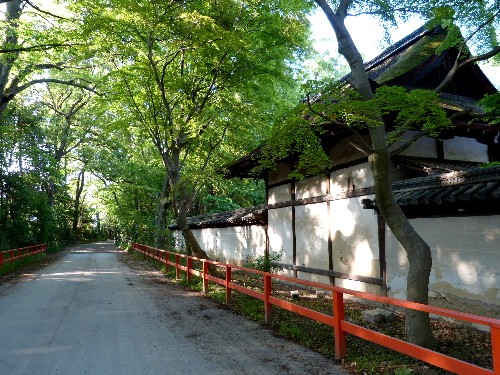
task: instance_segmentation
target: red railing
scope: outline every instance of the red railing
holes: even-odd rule
[[[16,260],[37,254],[45,252],[47,248],[47,244],[39,244],[41,245],[36,245],[15,249],[0,252],[0,269],[7,263],[11,263]]]
[[[209,280],[226,287],[226,304],[230,303],[232,289],[264,301],[265,323],[270,322],[273,305],[293,312],[333,327],[335,343],[335,358],[340,360],[346,357],[346,334],[348,333],[397,351],[454,373],[466,375],[500,375],[500,320],[455,311],[406,301],[309,281],[208,260],[202,259],[138,244],[133,244],[133,248],[145,256],[165,264],[166,268],[170,266],[175,267],[177,279],[184,270],[189,281],[193,274],[203,279],[203,292],[207,293]],[[489,327],[491,336],[492,358],[492,369],[486,369],[440,353],[382,334],[349,322],[344,319],[345,312],[344,305],[344,294],[351,295],[358,298],[425,312],[436,315],[482,325]],[[332,291],[333,317],[272,296],[272,279],[276,279],[319,289]],[[262,293],[232,282],[232,270],[239,270],[263,276],[264,289]],[[225,268],[225,279],[218,278],[208,273],[209,264]],[[193,268],[193,261],[202,262],[202,269],[198,270]],[[186,258],[185,265],[181,265],[180,258]]]

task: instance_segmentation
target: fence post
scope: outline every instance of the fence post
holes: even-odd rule
[[[13,260],[14,256],[14,250],[10,250],[10,263],[12,263],[14,259]]]
[[[231,302],[231,297],[232,291],[230,287],[230,283],[232,282],[232,267],[228,265],[226,265],[226,276],[225,280],[226,296],[226,305],[229,305]]]
[[[160,272],[162,268],[163,258],[163,252],[161,249],[158,253],[158,260],[160,268]]]
[[[341,323],[344,319],[345,315],[343,293],[335,291],[333,291],[332,299],[333,307],[334,329],[335,351],[335,359],[338,360],[344,359],[346,355],[346,334],[342,331],[341,327]]]
[[[500,375],[500,326],[498,325],[492,325],[490,328],[492,352],[492,365],[493,373],[497,375]]]
[[[165,252],[165,273],[169,272],[168,271],[168,267],[169,265],[168,263],[170,260],[170,252],[166,251]]]
[[[3,266],[4,258],[4,253],[2,252],[0,252],[0,268],[4,267]]]
[[[187,282],[189,283],[191,280],[191,275],[192,263],[192,259],[189,255],[187,258],[187,268],[186,272]]]
[[[208,280],[207,276],[209,272],[208,263],[206,259],[203,259],[202,261],[203,267],[203,271],[202,275],[203,279],[203,293],[206,295],[208,292]]]
[[[180,279],[180,271],[179,267],[180,259],[180,255],[178,254],[175,255],[176,261],[175,259],[176,265],[175,264],[176,270],[176,278],[177,280]]]
[[[264,277],[264,302],[265,318],[265,322],[266,324],[270,324],[272,317],[272,306],[269,301],[269,298],[271,294],[272,288],[272,282],[271,275],[265,272]]]

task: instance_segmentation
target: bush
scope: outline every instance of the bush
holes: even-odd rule
[[[252,261],[245,265],[249,268],[253,268],[261,271],[268,272],[281,271],[283,268],[279,264],[283,256],[283,252],[271,252],[273,253],[266,254],[262,256],[257,257]]]

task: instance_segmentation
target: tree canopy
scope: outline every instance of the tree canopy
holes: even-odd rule
[[[74,232],[82,222],[77,217],[81,209],[90,172],[99,188],[93,192],[104,196],[111,222],[119,223],[126,239],[140,232],[154,234],[156,245],[164,245],[166,223],[174,218],[180,223],[196,210],[208,206],[234,207],[263,194],[254,192],[255,184],[223,183],[216,170],[221,165],[257,145],[270,131],[274,117],[295,105],[299,98],[295,77],[299,74],[300,60],[310,52],[308,13],[312,5],[298,1],[284,3],[273,1],[172,2],[94,1],[60,1],[57,8],[22,0],[6,1],[4,26],[5,44],[0,52],[2,77],[3,113],[26,102],[35,103],[40,116],[36,129],[43,129],[47,145],[35,144],[48,158],[47,186],[43,187],[50,207],[55,207],[59,195],[64,191],[72,194],[72,214],[68,224]],[[234,192],[234,199],[228,199],[226,206],[216,197],[217,191]],[[12,163],[7,162],[3,170],[7,175]],[[247,186],[250,190],[241,196],[241,186]],[[122,213],[125,206],[130,206],[130,214]],[[144,212],[143,219],[133,213]]]

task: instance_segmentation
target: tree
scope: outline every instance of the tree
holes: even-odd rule
[[[166,204],[171,204],[176,220],[192,250],[199,256],[206,257],[205,253],[196,241],[187,224],[187,217],[195,202],[199,187],[214,171],[214,165],[231,146],[227,141],[239,138],[239,145],[244,134],[259,134],[259,126],[265,127],[270,114],[281,109],[292,77],[287,61],[307,46],[307,22],[302,12],[306,7],[302,2],[276,3],[272,1],[247,1],[243,3],[230,0],[219,2],[169,2],[161,4],[152,1],[136,2],[123,0],[110,2],[80,1],[74,3],[75,13],[87,15],[83,22],[87,27],[86,35],[95,40],[107,55],[111,50],[113,69],[113,89],[127,112],[130,125],[136,126],[140,138],[147,137],[154,146],[163,164],[165,175],[158,204],[156,225],[161,231]],[[161,246],[162,239],[158,237],[156,243]]]
[[[485,46],[490,46],[489,50],[474,57],[463,58],[463,54],[459,53],[454,68],[450,70],[450,74],[435,90],[440,91],[460,68],[477,61],[497,56],[500,51],[496,39],[495,26],[498,26],[499,5],[474,0],[474,6],[460,2],[446,2],[436,1],[420,2],[392,1],[370,2],[350,0],[329,1],[325,0],[315,0],[316,4],[326,15],[335,33],[338,44],[338,51],[347,60],[351,73],[351,84],[362,101],[372,101],[374,97],[364,66],[363,59],[345,24],[346,17],[353,14],[369,13],[378,16],[381,20],[395,22],[397,13],[404,15],[415,12],[425,16],[434,15],[434,21],[451,27],[450,22],[457,19],[473,25],[471,35],[462,40],[456,32],[452,33],[447,42],[448,47],[460,45],[460,52],[466,52],[465,44],[474,36],[481,36]],[[373,110],[368,118],[371,145],[367,152],[374,179],[377,207],[388,226],[406,251],[409,263],[409,270],[407,280],[407,296],[408,300],[424,304],[428,304],[428,285],[432,262],[430,248],[411,225],[394,198],[391,188],[390,157],[385,126],[380,126],[375,124],[385,124],[381,114]],[[428,314],[408,309],[406,323],[406,337],[409,342],[424,346],[432,346],[433,340]]]
[[[62,160],[69,154],[83,144],[89,141],[92,136],[92,128],[97,116],[86,108],[92,97],[90,93],[84,90],[71,87],[65,88],[60,85],[55,85],[51,87],[47,84],[44,91],[39,90],[37,94],[41,99],[40,103],[51,111],[47,114],[47,123],[45,131],[47,135],[49,144],[49,151],[53,160],[53,165],[52,170],[55,174],[59,172]],[[48,194],[50,205],[54,207],[56,188],[56,177],[53,173],[49,178]]]
[[[44,10],[27,0],[9,0],[1,2],[6,4],[5,19],[1,21],[1,29],[5,35],[0,45],[0,112],[5,110],[8,105],[16,96],[37,84],[44,83],[56,83],[84,89],[90,91],[94,91],[94,87],[79,73],[75,72],[74,59],[80,54],[74,52],[83,44],[74,40],[77,34],[68,26],[71,22],[67,19]],[[58,77],[56,73],[66,71],[73,71],[73,78]],[[33,12],[26,12],[27,8],[31,8]]]

